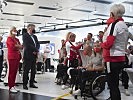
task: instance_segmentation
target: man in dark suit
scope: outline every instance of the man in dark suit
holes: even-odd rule
[[[32,88],[38,88],[38,87],[34,85],[34,81],[36,72],[36,64],[37,56],[39,49],[40,45],[36,36],[34,35],[35,31],[35,25],[33,24],[29,24],[27,27],[27,33],[25,33],[23,34],[23,38],[24,54],[23,58],[24,62],[24,66],[23,79],[23,89],[29,90],[28,89],[27,85],[28,83],[28,79],[30,83],[29,86]],[[28,77],[29,71],[30,69],[31,71],[30,78]]]

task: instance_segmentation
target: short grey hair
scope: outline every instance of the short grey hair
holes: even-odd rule
[[[36,26],[33,24],[29,24],[28,23],[27,28],[34,27]]]
[[[125,7],[121,4],[115,4],[110,8],[110,12],[113,13],[114,17],[122,17],[125,12]]]

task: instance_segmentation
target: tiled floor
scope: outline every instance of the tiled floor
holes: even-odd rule
[[[50,73],[48,72],[44,74],[38,74],[36,75],[36,79],[38,83],[35,84],[40,88],[37,89],[29,88],[29,90],[23,90],[22,85],[20,85],[16,88],[19,88],[21,92],[16,94],[10,94],[9,96],[8,88],[6,85],[5,87],[3,83],[0,83],[0,100],[49,100],[54,99],[51,97],[54,97],[55,98],[63,95],[69,93],[70,90],[69,89],[63,90],[62,91],[61,86],[57,85],[54,83],[55,73]],[[122,86],[120,85],[121,94],[122,96],[122,100],[132,100],[133,98],[133,86],[130,82],[129,90],[131,94],[130,96],[125,96],[124,91]],[[65,99],[74,100],[74,97],[70,95],[65,95],[67,96],[63,97]],[[80,97],[77,99],[82,100]],[[92,100],[92,98],[87,99],[90,100]],[[35,94],[37,95],[34,95]]]

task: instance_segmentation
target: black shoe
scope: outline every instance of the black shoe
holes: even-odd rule
[[[23,89],[28,90],[28,87],[25,85],[23,85]]]
[[[32,88],[39,88],[33,84],[29,86]]]
[[[4,82],[4,81],[0,79],[0,82]]]
[[[34,80],[33,82],[36,83],[38,82]]]

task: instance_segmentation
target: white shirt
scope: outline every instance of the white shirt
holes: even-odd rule
[[[43,62],[44,54],[40,52],[39,51],[37,62]]]
[[[35,45],[36,48],[36,43],[32,35],[30,35]]]
[[[68,59],[70,55],[70,47],[72,46],[69,42],[68,40],[66,43],[66,46],[67,55]]]
[[[50,47],[46,47],[45,49],[44,47],[44,54],[45,58],[50,58]]]

